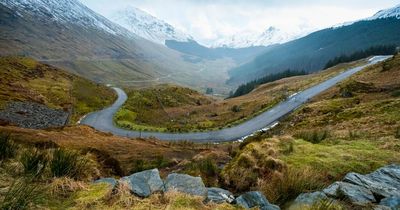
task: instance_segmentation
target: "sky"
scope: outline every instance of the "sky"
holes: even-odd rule
[[[201,43],[209,44],[216,40],[226,37],[241,33],[253,33],[260,34],[271,26],[278,28],[286,32],[295,34],[305,31],[311,31],[328,27],[342,23],[357,20],[371,16],[380,10],[392,7],[400,4],[400,0],[323,0],[223,0],[79,0],[83,3],[95,11],[105,16],[108,16],[117,11],[126,7],[133,6],[145,11],[156,17],[165,21],[177,28],[189,34]]]

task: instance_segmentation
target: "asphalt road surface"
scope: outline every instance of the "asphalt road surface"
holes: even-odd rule
[[[295,110],[310,99],[322,92],[332,87],[341,81],[369,66],[385,60],[392,56],[375,56],[369,60],[368,64],[350,69],[343,72],[334,77],[294,95],[261,114],[245,122],[234,127],[222,129],[217,131],[212,131],[189,133],[172,133],[150,132],[144,132],[127,130],[116,127],[112,120],[114,115],[128,98],[124,91],[119,88],[114,88],[118,95],[118,98],[113,105],[100,111],[91,113],[82,119],[80,123],[83,124],[88,125],[100,131],[113,133],[111,134],[127,137],[140,137],[145,138],[154,137],[161,140],[178,141],[185,140],[195,142],[220,142],[235,141],[241,139],[267,127],[275,124],[281,118]]]

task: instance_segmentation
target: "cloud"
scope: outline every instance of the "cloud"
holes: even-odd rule
[[[134,6],[143,10],[163,20],[188,33],[198,40],[203,43],[208,43],[219,38],[245,32],[260,33],[270,26],[274,26],[282,29],[286,31],[295,33],[305,28],[312,29],[318,29],[328,27],[340,23],[359,19],[371,16],[379,10],[394,6],[398,3],[394,0],[382,0],[378,1],[374,0],[338,0],[334,1],[308,0],[197,0],[80,0],[94,10],[106,16],[119,9],[129,6]]]

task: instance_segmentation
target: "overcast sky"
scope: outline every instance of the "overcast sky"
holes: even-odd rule
[[[314,0],[80,0],[90,8],[106,16],[122,8],[129,6],[133,6],[143,10],[171,24],[177,28],[191,35],[197,40],[203,43],[207,43],[220,38],[230,36],[239,33],[251,32],[252,33],[260,33],[270,26],[274,26],[288,32],[296,33],[296,31],[305,29],[320,29],[344,22],[353,21],[371,16],[379,10],[389,8],[395,6],[400,3],[400,0],[336,0],[332,1],[326,0],[322,1]]]

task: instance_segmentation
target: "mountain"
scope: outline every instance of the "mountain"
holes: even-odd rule
[[[224,47],[214,48],[210,48],[202,45],[193,40],[188,42],[182,42],[171,40],[166,40],[166,46],[177,51],[190,55],[198,57],[205,59],[213,60],[226,58],[230,58],[234,60],[238,64],[250,61],[252,59],[256,56],[265,51],[268,48],[263,46],[259,46],[240,48],[228,48]]]
[[[212,46],[214,48],[224,47],[225,48],[245,48],[259,46],[267,46],[275,44],[279,44],[283,43],[299,38],[302,34],[290,34],[279,29],[274,27],[270,27],[261,34],[247,33],[234,35],[230,37],[217,40]]]
[[[111,83],[134,84],[129,82],[144,81],[152,82],[165,78],[162,82],[171,82],[192,87],[203,87],[211,81],[202,73],[197,73],[203,66],[187,62],[181,53],[142,38],[91,10],[77,0],[0,0],[0,56],[9,55],[18,55],[29,56],[72,72],[98,82]]]
[[[288,69],[299,70],[305,70],[310,72],[314,72],[322,69],[329,60],[344,54],[346,55],[378,45],[400,45],[400,20],[398,15],[398,7],[379,12],[371,18],[318,31],[299,39],[276,46],[264,52],[249,62],[238,67],[234,68],[229,71],[230,78],[228,83],[237,85],[272,73],[282,72]]]
[[[171,25],[137,8],[131,7],[118,11],[111,15],[109,19],[118,24],[124,27],[132,32],[137,35],[141,37],[156,43],[164,45],[166,40],[171,40],[184,42],[193,40],[193,37],[175,28]]]

